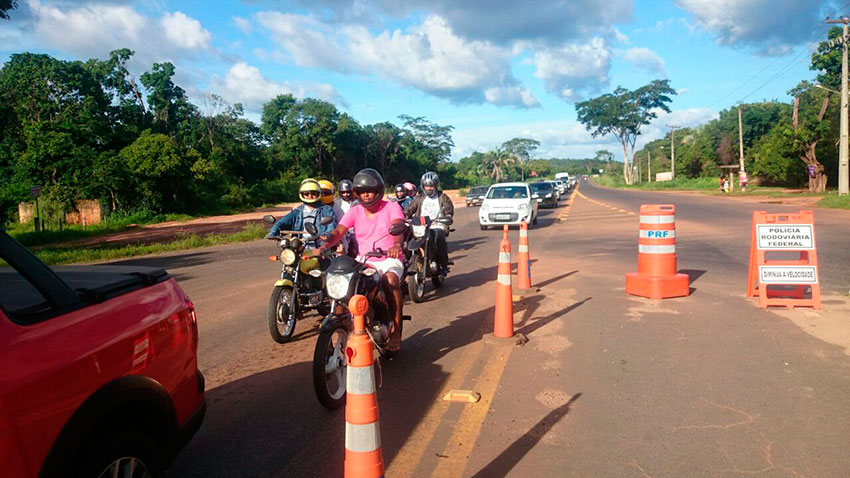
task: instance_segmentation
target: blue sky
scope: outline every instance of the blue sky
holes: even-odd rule
[[[12,21],[0,21],[0,61],[19,51],[44,52],[65,59],[105,58],[111,50],[127,47],[136,51],[131,68],[138,76],[158,61],[172,61],[178,69],[176,80],[199,106],[210,92],[245,105],[249,118],[258,120],[262,104],[281,92],[329,100],[364,125],[385,121],[399,122],[398,115],[422,116],[435,123],[455,126],[453,159],[492,148],[514,137],[530,137],[542,142],[537,157],[590,157],[598,149],[609,149],[619,157],[622,151],[614,138],[592,138],[575,119],[575,102],[609,92],[618,86],[637,88],[657,78],[668,78],[679,92],[671,106],[672,110],[644,129],[638,144],[663,136],[666,124],[697,126],[740,101],[788,100],[786,92],[800,80],[814,78],[808,69],[811,49],[825,37],[824,17],[850,13],[850,3],[815,0],[686,0],[665,1],[607,0],[520,1],[512,0],[235,0],[193,1],[157,0],[19,0],[19,9],[11,12]]]

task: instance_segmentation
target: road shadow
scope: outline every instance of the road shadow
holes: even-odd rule
[[[174,278],[178,281],[185,281],[193,278],[193,275],[186,273],[174,273],[173,270],[178,269],[187,269],[197,266],[207,264],[214,261],[213,253],[209,252],[197,252],[192,253],[164,256],[151,256],[127,259],[108,263],[110,265],[124,265],[139,266],[161,268],[171,273]]]
[[[477,237],[467,238],[459,240],[451,240],[451,237],[447,241],[447,246],[450,257],[453,252],[458,252],[467,250],[472,249],[476,246],[485,242],[487,242],[487,238],[483,236],[479,236]]]
[[[689,283],[693,284],[695,282],[703,275],[707,272],[704,270],[694,270],[689,269],[685,270],[681,270],[677,272],[685,274],[689,276]]]
[[[533,315],[540,306],[544,298],[543,296],[532,296],[526,300],[522,306],[515,309],[515,316],[517,311],[521,311],[522,315],[521,319],[515,323],[515,332],[528,336],[545,325],[581,306],[585,303],[592,299],[592,297],[588,297],[580,301],[574,303],[564,308],[545,316],[534,318]]]
[[[539,283],[531,283],[535,287],[544,287],[551,284],[561,280],[574,274],[578,272],[578,270],[573,270],[573,271],[565,273],[559,276],[554,277],[546,280]]]
[[[564,404],[548,413],[527,432],[513,443],[498,456],[483,468],[473,475],[473,478],[486,478],[506,476],[516,465],[546,434],[550,430],[568,414],[573,403],[583,395],[579,392],[574,395]]]

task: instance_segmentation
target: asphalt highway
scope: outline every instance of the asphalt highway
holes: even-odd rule
[[[429,283],[426,303],[404,305],[413,320],[405,324],[401,356],[382,363],[379,375],[382,448],[388,476],[819,476],[848,476],[850,360],[840,334],[850,286],[846,240],[850,227],[848,212],[817,209],[815,216],[825,311],[764,311],[744,296],[752,210],[792,212],[794,207],[684,194],[634,192],[600,188],[583,181],[578,194],[555,210],[541,209],[540,224],[531,230],[532,282],[540,290],[514,303],[515,328],[530,338],[524,347],[489,347],[480,338],[491,330],[500,231],[479,231],[474,208],[458,207],[449,250],[455,265],[444,287],[435,293]],[[344,412],[324,410],[312,394],[311,364],[318,317],[312,314],[299,323],[293,343],[276,345],[268,335],[265,310],[280,265],[266,261],[277,248],[266,240],[125,262],[166,267],[177,279],[197,305],[201,333],[200,366],[207,378],[208,414],[204,425],[174,463],[171,477],[250,476],[343,476]],[[636,270],[638,208],[647,203],[676,204],[678,267],[690,276],[691,297],[656,301],[625,295],[624,274]],[[449,389],[472,389],[482,394],[477,404],[450,403],[440,399]],[[517,230],[509,234],[516,251]],[[840,332],[821,333],[829,325]]]

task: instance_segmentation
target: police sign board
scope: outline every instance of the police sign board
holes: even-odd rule
[[[789,284],[793,285],[806,284],[818,284],[817,266],[759,266],[760,283],[765,284]]]
[[[763,250],[783,250],[788,251],[811,250],[815,249],[813,228],[813,224],[756,224],[757,244],[758,249]]]

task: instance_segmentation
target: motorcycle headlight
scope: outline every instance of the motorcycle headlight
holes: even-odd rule
[[[412,226],[413,236],[418,238],[423,237],[425,234],[426,226],[420,225],[414,225]]]
[[[331,299],[338,300],[344,300],[348,294],[350,282],[351,282],[352,274],[328,274],[326,281],[326,287],[328,295]]]
[[[281,251],[280,258],[281,262],[285,265],[291,265],[295,263],[296,259],[296,254],[294,250],[290,249],[284,249]]]

